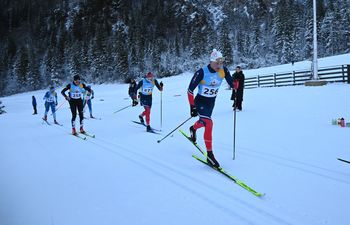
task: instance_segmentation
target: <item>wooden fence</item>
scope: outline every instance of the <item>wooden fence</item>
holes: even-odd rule
[[[287,73],[281,73],[277,74],[277,73],[266,75],[259,75],[252,77],[245,78],[245,88],[270,87],[288,86],[297,85],[304,85],[306,81],[312,80],[312,74],[311,70],[305,70],[303,71],[294,71]],[[320,67],[318,71],[318,75],[320,80],[324,80],[330,82],[345,82],[350,83],[350,65],[341,65],[341,66],[321,68]]]

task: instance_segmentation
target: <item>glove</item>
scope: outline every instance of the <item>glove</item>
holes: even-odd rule
[[[92,96],[91,99],[94,99],[94,96]]]
[[[65,99],[68,101],[70,101],[70,97],[69,96],[65,96]]]
[[[56,102],[55,105],[56,107],[58,104],[58,102]]]
[[[138,106],[138,102],[135,98],[132,103],[132,107],[136,106],[137,104]]]
[[[163,85],[164,87],[163,82],[160,82],[159,86],[160,84],[160,91],[163,91]]]
[[[190,108],[191,114],[191,116],[194,117],[198,116],[198,113],[196,107],[193,105],[189,106],[192,108]]]

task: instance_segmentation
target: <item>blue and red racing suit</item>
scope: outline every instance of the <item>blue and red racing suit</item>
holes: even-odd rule
[[[218,72],[211,68],[209,63],[209,65],[202,68],[195,72],[195,73],[191,80],[188,90],[188,99],[191,106],[195,106],[198,112],[199,120],[194,123],[193,127],[195,130],[205,126],[204,138],[205,144],[208,151],[212,151],[212,131],[213,123],[211,117],[217,94],[224,78],[228,84],[233,88],[233,80],[230,73],[226,67],[221,68]],[[198,86],[198,92],[195,98],[193,92]]]

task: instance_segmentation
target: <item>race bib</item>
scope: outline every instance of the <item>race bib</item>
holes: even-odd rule
[[[143,88],[142,91],[143,94],[146,95],[150,95],[152,92],[152,88]]]
[[[220,88],[216,87],[205,86],[201,89],[201,93],[198,93],[201,95],[207,97],[216,97],[219,89]]]
[[[79,92],[73,92],[75,93],[71,93],[71,98],[76,99],[80,99],[82,94]]]
[[[49,102],[54,102],[54,96],[50,95],[50,97],[48,97],[46,101]]]

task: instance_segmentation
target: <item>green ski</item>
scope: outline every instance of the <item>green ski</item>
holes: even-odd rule
[[[210,166],[205,159],[203,159],[193,154],[192,153],[192,157],[205,164],[211,168],[217,171],[233,181],[237,184],[243,188],[247,190],[254,195],[258,197],[261,197],[265,195],[256,191],[250,187],[240,180],[236,178],[232,175],[227,172],[222,168],[220,167],[218,168]]]
[[[236,178],[232,175],[225,171],[223,168],[219,167],[220,168],[213,167],[204,159],[201,158],[196,155],[192,154],[192,157],[205,164],[211,168],[217,171],[236,183],[237,184],[243,188],[247,190],[251,193],[258,197],[261,197],[265,195],[256,191],[250,187],[240,180]],[[183,134],[206,158],[206,152],[202,150],[202,149],[198,144],[193,142],[189,136],[181,130],[179,130],[181,134]]]

